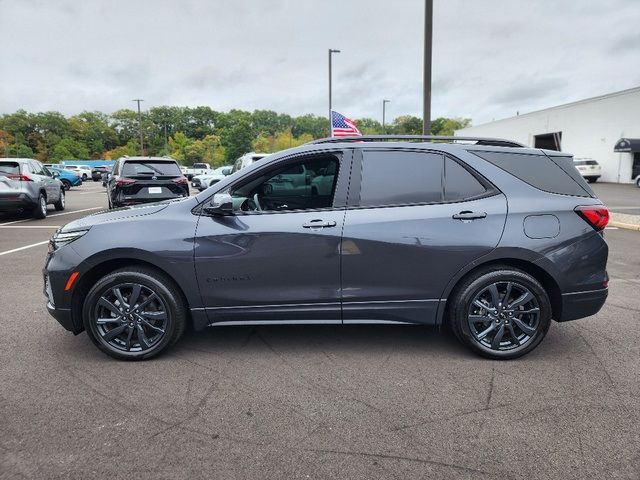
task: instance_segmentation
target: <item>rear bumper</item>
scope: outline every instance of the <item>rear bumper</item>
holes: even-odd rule
[[[31,208],[36,206],[36,201],[28,195],[24,193],[0,193],[0,211],[9,211],[22,209],[27,208]]]
[[[582,292],[575,292],[562,294],[562,312],[560,318],[555,319],[560,322],[574,320],[597,314],[604,304],[608,295],[608,288]]]

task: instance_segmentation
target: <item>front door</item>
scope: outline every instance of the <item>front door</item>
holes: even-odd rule
[[[347,190],[351,155],[348,151],[317,154],[283,160],[272,166],[263,168],[231,186],[228,191],[234,199],[235,213],[230,216],[208,216],[204,212],[199,219],[195,242],[195,269],[203,301],[210,323],[225,322],[287,321],[340,322],[340,238],[344,220],[346,194],[335,194]]]
[[[507,207],[504,195],[492,189],[486,181],[476,176],[459,162],[441,153],[413,150],[365,149],[361,161],[354,161],[351,192],[360,185],[358,198],[350,195],[343,236],[343,323],[350,323],[375,320],[432,324],[436,321],[436,314],[444,287],[461,268],[492,250],[498,243],[505,223]]]

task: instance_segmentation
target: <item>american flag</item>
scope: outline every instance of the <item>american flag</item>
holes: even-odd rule
[[[357,136],[361,136],[361,133],[356,126],[355,122],[337,112],[332,110],[331,113],[331,136],[334,137]]]

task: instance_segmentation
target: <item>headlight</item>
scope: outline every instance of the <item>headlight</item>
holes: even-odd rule
[[[70,243],[85,235],[89,230],[85,229],[86,230],[79,230],[71,232],[63,232],[59,230],[55,232],[51,239],[49,243],[49,250],[54,251],[65,245]]]

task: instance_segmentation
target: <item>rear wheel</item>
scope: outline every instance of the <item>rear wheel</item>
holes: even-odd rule
[[[47,201],[44,193],[40,192],[39,197],[38,195],[37,203],[33,210],[33,217],[37,219],[42,219],[46,218],[47,214]]]
[[[61,181],[63,185],[63,188],[68,191],[69,190],[70,190],[72,185],[71,184],[69,180],[64,179],[62,180]]]
[[[88,177],[86,173],[83,173],[82,176],[82,180],[85,181],[86,181]]]
[[[162,273],[143,267],[132,267],[118,270],[101,278],[90,291],[86,298],[83,309],[83,320],[86,331],[92,340],[103,352],[117,359],[130,360],[148,359],[159,354],[178,341],[183,333],[186,325],[185,305],[181,295],[172,280]]]
[[[54,206],[57,211],[61,211],[65,209],[65,191],[63,187],[60,191],[60,196],[58,200],[54,205]]]
[[[505,266],[499,266],[473,273],[458,286],[451,298],[449,310],[449,321],[455,334],[461,342],[477,353],[486,357],[496,359],[512,359],[527,354],[539,344],[547,333],[551,319],[551,306],[547,293],[537,280],[525,272]]]

